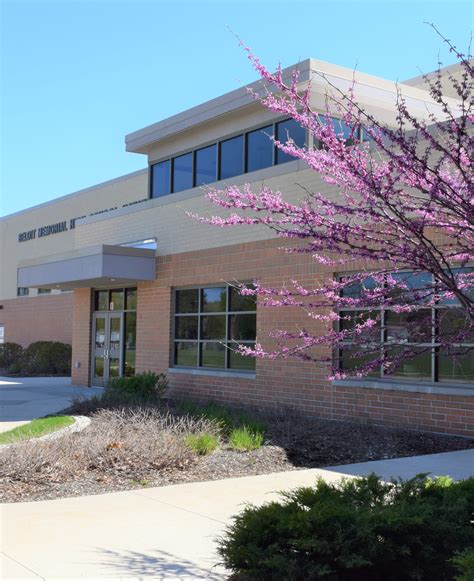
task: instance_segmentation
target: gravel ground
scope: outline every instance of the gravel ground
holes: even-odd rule
[[[207,456],[192,455],[181,462],[158,470],[138,464],[121,468],[119,461],[110,463],[99,471],[96,465],[74,477],[60,480],[30,477],[22,479],[12,474],[6,474],[0,481],[0,500],[4,502],[30,501],[96,494],[138,488],[161,486],[179,483],[211,480],[299,469],[351,463],[390,458],[428,454],[474,448],[474,440],[352,423],[319,420],[287,415],[283,417],[264,417],[268,427],[268,440],[260,449],[246,453],[237,452],[222,444],[220,448]],[[104,454],[122,452],[108,447]],[[92,427],[96,421],[92,415]]]

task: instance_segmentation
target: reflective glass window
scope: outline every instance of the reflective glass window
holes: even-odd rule
[[[227,179],[244,173],[244,140],[242,135],[220,142],[220,158],[219,179]]]
[[[195,152],[195,186],[199,186],[211,183],[217,181],[217,146],[216,144],[200,149]]]
[[[151,166],[151,198],[157,198],[171,193],[171,160],[167,160]]]
[[[273,131],[273,126],[269,125],[258,130],[247,133],[247,145],[246,168],[248,172],[250,172],[272,166],[273,162],[273,156],[274,144],[271,138]]]
[[[288,141],[293,141],[296,146],[301,147],[305,146],[306,133],[305,129],[293,119],[290,119],[283,121],[276,124],[276,138],[279,142],[284,144]],[[277,147],[276,150],[276,163],[279,164],[295,160],[296,158],[284,152]]]
[[[193,187],[193,153],[190,153],[173,158],[173,192],[177,192],[188,189]]]

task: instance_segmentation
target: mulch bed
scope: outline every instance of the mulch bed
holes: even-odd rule
[[[34,478],[26,482],[7,477],[0,481],[0,501],[5,502],[31,501],[87,495],[189,482],[213,480],[308,468],[321,467],[383,459],[429,454],[474,448],[474,440],[451,436],[447,436],[374,426],[365,424],[311,419],[286,415],[282,417],[264,417],[268,427],[268,441],[260,449],[246,453],[237,452],[224,445],[208,456],[195,456],[183,465],[163,470],[143,471],[140,466],[123,471],[110,469],[100,474],[92,472],[64,482],[36,482]]]

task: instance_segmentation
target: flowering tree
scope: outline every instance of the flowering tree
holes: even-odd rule
[[[390,126],[373,115],[356,100],[356,81],[346,95],[325,79],[328,89],[325,114],[312,110],[310,82],[302,88],[297,69],[286,83],[280,68],[273,74],[246,48],[250,60],[269,89],[263,96],[253,95],[267,109],[295,120],[311,135],[310,145],[299,146],[290,139],[275,143],[280,150],[301,160],[327,184],[338,189],[336,198],[309,190],[301,202],[291,204],[281,192],[262,187],[257,193],[247,185],[241,188],[234,186],[208,191],[208,198],[225,211],[224,215],[198,219],[222,227],[236,227],[240,225],[265,225],[289,242],[282,251],[304,253],[334,273],[322,283],[304,286],[293,280],[284,288],[267,288],[257,281],[253,287],[242,287],[241,293],[256,295],[261,305],[272,308],[287,307],[304,310],[309,318],[322,322],[326,331],[315,333],[305,328],[274,330],[278,348],[267,352],[260,343],[253,349],[241,347],[242,353],[259,357],[295,357],[331,366],[331,378],[341,378],[378,373],[390,374],[407,360],[435,352],[465,361],[468,353],[474,356],[474,226],[474,172],[473,93],[474,68],[471,61],[446,40],[460,62],[462,73],[460,78],[447,75],[458,103],[445,96],[441,71],[424,78],[437,111],[420,120],[410,111],[400,90],[396,105],[396,122]],[[326,356],[317,355],[323,345],[329,346]]]

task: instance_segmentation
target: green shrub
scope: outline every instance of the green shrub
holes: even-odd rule
[[[21,375],[70,375],[71,371],[71,362],[72,350],[70,345],[59,342],[49,341],[39,341],[30,344],[22,353],[20,358],[10,366],[9,371]]]
[[[242,427],[233,429],[229,437],[229,445],[234,449],[240,451],[249,451],[260,448],[264,440],[264,434],[261,432],[251,430],[247,425]]]
[[[168,380],[164,373],[157,374],[153,372],[143,372],[130,377],[118,377],[110,380],[102,397],[105,400],[112,400],[120,399],[127,402],[131,402],[156,401],[162,398],[168,388]]]
[[[197,434],[189,434],[185,439],[186,446],[187,446],[196,453],[200,455],[206,455],[214,451],[219,445],[219,441],[218,437],[214,434],[210,433],[201,433]]]
[[[472,549],[467,549],[456,555],[451,561],[456,569],[462,574],[456,576],[456,581],[470,581],[474,580],[474,548],[470,548]]]
[[[22,346],[16,343],[10,342],[6,342],[0,345],[0,369],[8,369],[20,359],[23,352]]]
[[[384,483],[374,474],[364,478],[345,480],[338,484],[325,483],[321,478],[314,487],[305,487],[283,494],[283,501],[267,503],[259,508],[248,506],[236,517],[219,543],[219,552],[225,566],[242,579],[293,580],[333,579],[339,581],[354,580],[358,581],[426,579],[446,580],[455,578],[455,564],[467,570],[469,558],[455,555],[474,545],[474,528],[470,522],[474,505],[474,478],[456,483],[446,481],[429,481],[424,474],[410,480]]]

